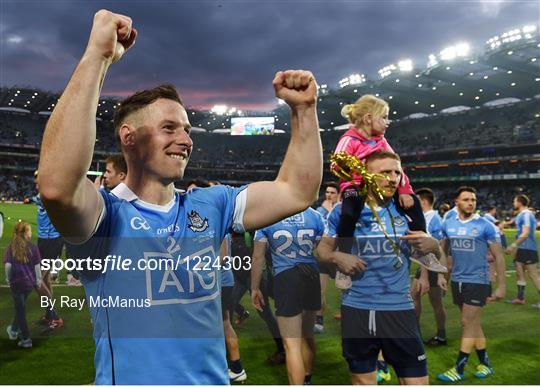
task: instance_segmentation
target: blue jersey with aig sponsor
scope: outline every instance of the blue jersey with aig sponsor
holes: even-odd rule
[[[443,239],[442,226],[442,220],[437,211],[433,210],[424,213],[425,220],[427,225],[427,231],[430,235],[439,240]]]
[[[175,191],[173,200],[168,205],[160,206],[141,201],[125,184],[121,183],[111,193],[101,192],[105,207],[98,226],[90,240],[81,245],[69,245],[70,257],[90,257],[95,261],[103,261],[109,254],[132,259],[134,263],[129,270],[85,271],[81,273],[94,328],[96,384],[229,384],[220,302],[219,266],[213,264],[218,257],[222,240],[231,229],[243,232],[242,222],[246,199],[246,189],[222,186],[200,189],[184,194]],[[171,259],[172,263],[150,270],[150,262],[163,262]],[[108,304],[98,303],[96,299],[112,299]],[[122,300],[128,300],[127,307],[122,307]]]
[[[402,266],[396,265],[397,261],[396,254],[392,243],[385,236],[380,225],[367,205],[362,210],[354,232],[355,243],[353,245],[352,254],[360,257],[367,263],[366,271],[352,277],[352,286],[342,294],[342,304],[348,306],[360,309],[387,311],[409,310],[413,309],[413,305],[409,287],[409,265],[408,258],[410,254],[409,244],[399,239],[408,229],[406,218],[399,213],[393,200],[385,207],[376,207],[375,209],[388,235],[396,246],[403,262]],[[341,210],[341,204],[338,204],[331,212],[328,218],[326,233],[331,237],[337,238],[337,231]],[[392,217],[394,226],[392,228]]]
[[[470,219],[463,221],[457,215],[446,219],[443,223],[443,231],[444,237],[448,239],[453,264],[452,267],[452,281],[457,282],[480,284],[490,284],[489,265],[487,259],[487,253],[489,248],[489,244],[497,243],[501,243],[499,235],[496,226],[487,220],[475,213]]]
[[[518,249],[524,249],[537,251],[537,244],[535,238],[535,233],[537,222],[535,217],[531,210],[525,209],[520,212],[517,216],[515,220],[516,225],[517,229],[516,239],[521,235],[523,231],[523,227],[530,227],[530,231],[528,236],[525,241],[518,245]]]
[[[309,207],[308,209],[262,229],[257,230],[254,237],[254,241],[267,242],[269,246],[272,258],[272,268],[274,276],[301,263],[317,265],[316,259],[314,256],[314,248],[324,232],[324,221],[321,215],[316,211]]]
[[[221,278],[221,287],[232,287],[235,283],[233,274],[232,269],[234,263],[231,256],[231,251],[232,239],[230,232],[226,236],[224,240],[227,246],[227,256],[222,260],[220,264]]]
[[[37,206],[37,230],[38,238],[47,239],[59,238],[60,234],[53,225],[43,205],[39,195],[34,196],[34,201]]]

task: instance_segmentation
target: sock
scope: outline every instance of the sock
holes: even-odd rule
[[[377,369],[380,370],[385,371],[383,372],[388,372],[388,366],[386,362],[387,361],[381,360],[377,360]]]
[[[324,317],[321,315],[317,315],[316,318],[315,323],[320,325],[324,325]]]
[[[442,339],[446,339],[446,331],[443,327],[443,329],[438,329],[437,332],[437,337]]]
[[[238,374],[242,372],[243,368],[240,359],[236,360],[231,360],[229,366],[230,370],[236,374]]]
[[[526,282],[518,281],[517,284],[518,291],[517,296],[518,299],[523,300],[524,300],[524,295]]]
[[[311,380],[312,376],[310,373],[309,375],[305,375],[304,384],[305,385],[309,385],[311,384]]]
[[[487,353],[486,349],[477,349],[476,352],[479,360],[481,364],[491,367],[491,366]]]
[[[274,338],[277,349],[280,352],[284,352],[284,349],[283,342],[282,338]]]
[[[459,374],[463,374],[464,373],[464,369],[467,363],[469,356],[470,355],[461,351],[460,350],[456,363],[456,369]]]

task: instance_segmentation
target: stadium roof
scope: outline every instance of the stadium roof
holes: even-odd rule
[[[339,112],[344,104],[351,103],[364,94],[374,94],[390,103],[390,119],[397,119],[420,113],[431,114],[455,107],[470,107],[481,106],[490,101],[508,98],[521,99],[534,97],[540,91],[540,80],[539,35],[536,33],[528,38],[523,38],[492,47],[488,46],[485,52],[446,59],[433,57],[433,61],[424,68],[409,67],[406,71],[400,71],[398,66],[393,66],[394,72],[385,67],[380,79],[373,81],[356,78],[357,83],[344,82],[345,86],[335,89],[330,89],[319,97],[319,118],[322,126],[328,127],[342,124],[345,120],[339,119],[332,123],[325,120],[325,116],[335,118],[340,117]]]
[[[431,56],[427,67],[415,66],[410,61],[403,61],[381,68],[379,80],[369,80],[362,76],[349,77],[353,84],[348,81],[334,87],[326,87],[320,90],[319,103],[319,118],[321,127],[327,128],[337,126],[345,122],[339,113],[343,104],[354,102],[362,94],[373,94],[387,100],[391,106],[390,119],[404,118],[413,115],[437,113],[453,107],[464,109],[483,105],[487,102],[505,98],[514,98],[521,99],[533,97],[540,89],[540,81],[539,34],[536,26],[529,26],[527,32],[518,29],[489,39],[483,52],[475,54],[468,52],[468,46],[461,56],[457,45],[450,54],[444,50],[437,56]],[[52,111],[59,98],[60,94],[33,89],[32,87],[8,88],[0,88],[0,108],[15,108],[43,114]],[[113,113],[119,102],[119,98],[105,97],[100,100],[98,107],[98,118],[111,121]],[[278,106],[276,113],[287,110],[286,106]]]

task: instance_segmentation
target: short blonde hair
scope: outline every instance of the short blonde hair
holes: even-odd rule
[[[343,117],[348,119],[349,123],[354,124],[363,119],[364,115],[370,114],[374,117],[381,117],[384,113],[386,109],[389,109],[389,106],[387,102],[383,100],[372,95],[367,94],[363,96],[357,100],[354,104],[349,104],[344,106],[341,111],[341,114]]]

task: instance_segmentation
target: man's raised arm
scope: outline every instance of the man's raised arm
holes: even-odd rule
[[[274,223],[288,216],[301,212],[313,203],[317,198],[318,192],[322,178],[322,149],[316,110],[317,84],[311,72],[299,70],[289,70],[276,73],[273,83],[277,97],[282,99],[291,107],[291,139],[277,178],[272,182],[259,182],[250,184],[247,190],[247,202],[243,221],[245,229],[257,229]]]
[[[41,198],[49,216],[55,226],[64,237],[74,242],[85,240],[92,232],[98,220],[103,204],[98,192],[91,181],[85,177],[92,160],[96,134],[96,118],[97,106],[104,79],[109,66],[121,58],[124,53],[134,44],[137,33],[132,27],[130,18],[101,9],[94,17],[92,30],[86,50],[52,114],[46,126],[41,149],[38,180]]]

